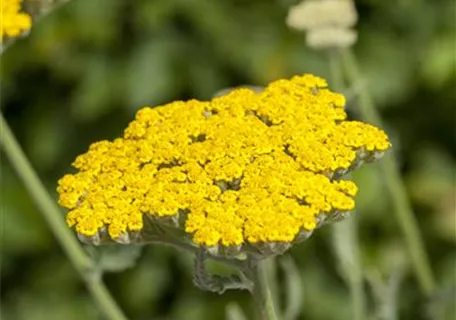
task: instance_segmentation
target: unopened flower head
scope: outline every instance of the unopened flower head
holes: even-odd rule
[[[362,164],[377,159],[391,146],[386,134],[374,126],[356,121],[346,121],[343,95],[329,91],[325,80],[311,75],[304,75],[273,82],[260,93],[247,89],[238,89],[209,101],[179,101],[153,108],[145,107],[137,112],[136,119],[129,124],[122,138],[92,144],[87,153],[78,156],[73,164],[78,173],[65,175],[59,182],[60,204],[69,209],[66,221],[80,236],[98,238],[104,236],[123,243],[134,235],[140,235],[150,221],[156,224],[173,222],[194,244],[210,248],[246,248],[268,246],[286,246],[307,236],[325,220],[337,219],[354,209],[357,186],[351,181],[341,180],[342,176]]]
[[[357,40],[358,36],[357,32],[353,29],[349,29],[333,27],[327,27],[325,28],[321,28],[309,30],[306,35],[306,41],[308,46],[315,49],[345,48],[352,46]]]
[[[290,8],[287,18],[287,25],[292,28],[303,31],[306,31],[323,27],[329,27],[348,28],[352,27],[356,24],[358,17],[354,4],[352,0],[306,0]]]
[[[1,0],[1,38],[10,37],[17,37],[22,33],[29,30],[31,26],[32,22],[31,17],[27,13],[21,12],[21,8],[22,0]]]
[[[316,49],[336,49],[345,48],[353,45],[357,39],[357,31],[353,28],[357,21],[357,13],[353,0],[306,0],[290,8],[286,22],[289,27],[297,30],[306,32],[306,42],[309,47]]]

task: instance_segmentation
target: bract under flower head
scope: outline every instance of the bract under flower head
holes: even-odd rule
[[[153,108],[145,107],[138,111],[135,120],[129,124],[122,138],[94,143],[85,154],[78,156],[73,165],[80,172],[66,175],[59,181],[60,204],[69,209],[66,222],[84,237],[96,237],[102,231],[114,240],[125,239],[126,234],[142,232],[145,221],[175,221],[176,228],[182,228],[194,244],[212,248],[238,248],[292,243],[313,231],[322,220],[338,216],[353,209],[357,187],[352,181],[340,180],[342,175],[364,163],[375,159],[390,147],[386,134],[375,126],[355,121],[346,121],[343,95],[328,90],[326,81],[310,74],[273,82],[259,94],[247,89],[238,89],[207,102],[193,100],[185,102],[179,101]]]

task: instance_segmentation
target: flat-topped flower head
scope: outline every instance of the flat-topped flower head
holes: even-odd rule
[[[238,250],[290,244],[302,240],[323,222],[339,218],[354,209],[357,186],[351,181],[341,180],[342,176],[362,164],[379,158],[391,145],[383,131],[371,125],[356,121],[346,121],[345,102],[343,95],[329,91],[325,80],[311,75],[304,75],[273,82],[260,93],[247,89],[238,89],[209,101],[179,101],[153,108],[145,107],[137,112],[136,119],[128,125],[122,138],[94,143],[85,154],[78,156],[73,164],[78,173],[65,175],[59,182],[60,204],[68,209],[67,222],[81,236],[93,239],[108,237],[122,243],[136,235],[139,242],[148,224],[161,224],[180,229],[196,245],[224,250],[234,248]]]
[[[19,36],[22,33],[29,30],[32,24],[31,17],[27,13],[21,12],[21,8],[22,0],[1,0],[1,39],[6,37],[10,37],[10,38]]]

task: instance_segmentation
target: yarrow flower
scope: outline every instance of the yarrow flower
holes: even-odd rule
[[[17,37],[22,33],[30,29],[32,22],[31,16],[21,11],[22,0],[1,0],[1,38],[10,37]]]
[[[312,75],[294,76],[291,80],[277,80],[258,93],[248,89],[238,89],[209,101],[179,101],[153,108],[145,107],[137,112],[136,119],[129,124],[121,138],[92,144],[87,153],[78,156],[72,165],[79,171],[60,178],[58,189],[61,205],[69,209],[66,219],[68,225],[74,228],[81,238],[98,244],[103,239],[126,243],[143,241],[150,225],[168,226],[180,231],[196,246],[204,247],[217,254],[229,252],[239,253],[244,250],[265,254],[273,248],[288,248],[291,244],[301,241],[324,222],[339,219],[354,209],[357,187],[354,182],[340,178],[364,163],[380,158],[390,145],[387,135],[381,130],[369,124],[346,120],[344,95],[328,90],[326,81]]]

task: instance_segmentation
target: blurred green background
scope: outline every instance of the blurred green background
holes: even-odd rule
[[[139,108],[145,105],[159,105],[173,100],[194,98],[207,99],[223,88],[245,84],[263,85],[272,80],[302,73],[313,73],[325,77],[329,76],[327,55],[306,48],[303,34],[288,29],[285,24],[287,12],[295,0],[136,0],[73,0],[36,23],[29,36],[19,40],[6,51],[1,60],[1,108],[29,158],[54,197],[57,178],[71,170],[70,165],[75,157],[86,150],[91,142],[118,137]],[[371,319],[379,319],[383,298],[393,297],[399,311],[399,319],[455,319],[456,236],[455,203],[456,134],[455,129],[456,102],[455,3],[450,0],[423,1],[399,0],[395,1],[357,0],[359,39],[355,51],[392,141],[438,284],[438,291],[430,298],[423,296],[411,269],[403,238],[376,164],[367,166],[354,175],[361,189],[357,199],[361,256],[366,279],[366,292]],[[2,153],[1,172],[1,319],[61,320],[101,319],[83,284]],[[135,266],[105,276],[106,284],[130,319],[223,319],[227,303],[238,302],[250,315],[249,294],[244,292],[231,291],[221,296],[200,291],[192,283],[192,256],[165,247],[149,246],[144,248]],[[298,264],[303,290],[301,319],[350,319],[351,309],[349,290],[341,275],[332,243],[331,226],[319,230],[307,241],[288,252]],[[29,4],[36,5],[39,0],[30,0]],[[283,271],[279,271],[279,280],[283,278]],[[350,109],[356,102],[349,100]]]

